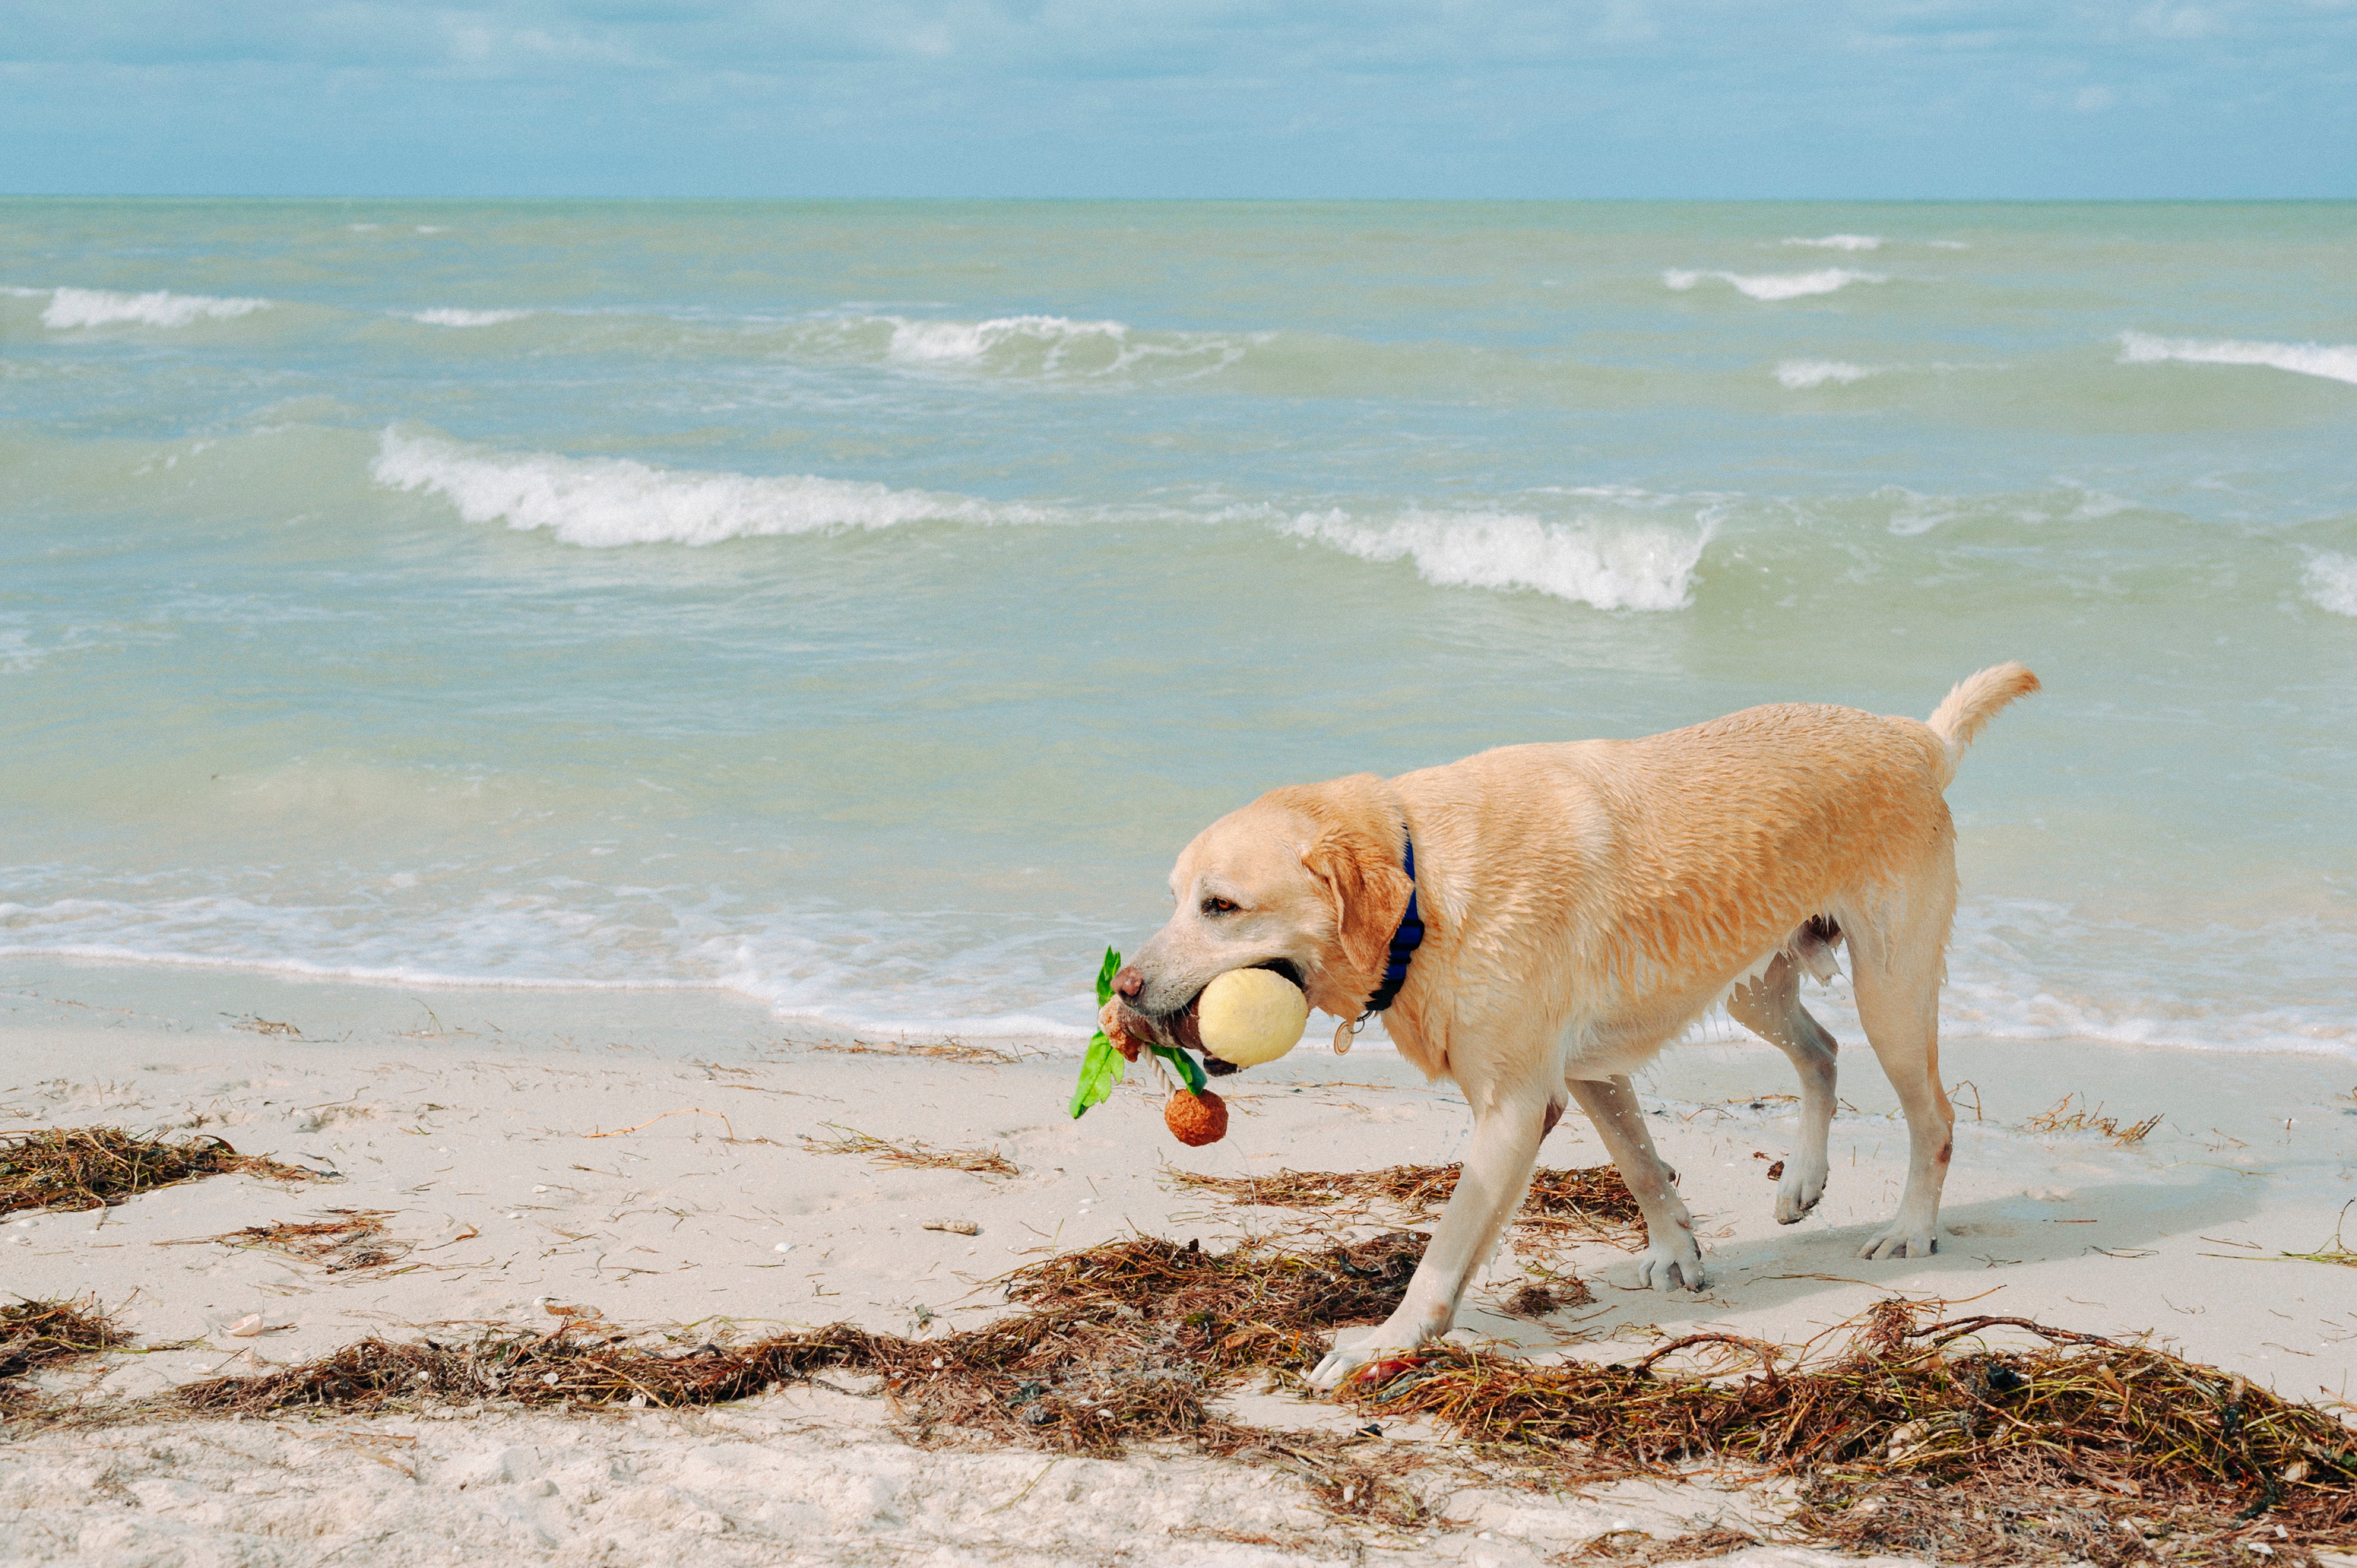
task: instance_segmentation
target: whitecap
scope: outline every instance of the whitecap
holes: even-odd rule
[[[1837,233],[1818,238],[1787,238],[1782,242],[1785,246],[1823,249],[1845,252],[1870,252],[1879,249],[1886,242],[1878,236],[1846,233]]]
[[[394,489],[440,493],[471,523],[502,522],[518,531],[547,530],[564,542],[594,548],[663,542],[699,546],[736,538],[833,532],[932,521],[980,523],[1056,521],[1057,514],[1043,510],[871,483],[804,476],[766,477],[663,469],[633,460],[486,452],[445,439],[386,431],[370,472],[378,482]]]
[[[0,627],[0,674],[20,673],[30,671],[44,660],[42,651],[34,645],[28,633],[17,628]]]
[[[1662,276],[1665,285],[1674,291],[1690,291],[1707,279],[1720,279],[1752,299],[1770,302],[1834,293],[1854,283],[1881,284],[1889,281],[1887,275],[1841,268],[1830,268],[1798,274],[1741,274],[1725,271],[1666,270]]]
[[[2340,997],[2357,940],[2347,928],[2294,915],[2253,925],[2162,929],[2029,898],[1969,901],[1957,911],[1941,1011],[1943,1036],[2019,1040],[2092,1039],[2135,1047],[2166,1046],[2196,1050],[2287,1052],[2357,1059],[2357,1024]]]
[[[2132,331],[2121,334],[2119,363],[2148,363],[2174,360],[2195,363],[2266,367],[2357,384],[2357,345],[2287,344],[2262,341],[2169,338]]]
[[[258,298],[221,297],[156,291],[135,295],[73,287],[57,287],[41,318],[44,326],[59,330],[118,324],[133,324],[162,328],[180,328],[201,319],[229,319],[268,308],[271,302]]]
[[[414,313],[411,318],[422,324],[451,328],[474,328],[496,325],[526,317],[533,313],[521,309],[496,309],[478,310],[449,307],[437,307]]]
[[[1028,341],[1047,347],[1051,369],[1061,352],[1075,342],[1096,338],[1119,346],[1128,335],[1128,326],[1119,321],[1076,321],[1062,317],[1028,315],[969,322],[888,317],[892,325],[889,357],[907,362],[950,363],[977,361],[1005,344]]]
[[[378,984],[622,992],[730,991],[767,1004],[773,1012],[883,1033],[1086,1038],[1094,1022],[1094,998],[1071,990],[1071,921],[1004,917],[979,935],[954,916],[845,911],[827,905],[790,907],[770,915],[717,917],[706,907],[575,882],[558,897],[501,881],[497,886],[440,903],[427,897],[390,909],[279,896],[264,902],[220,892],[125,899],[73,896],[34,904],[0,900],[0,958],[34,957],[258,972]],[[1100,944],[1118,933],[1092,927],[1088,935]]]
[[[1424,579],[1437,585],[1534,590],[1606,610],[1674,610],[1690,605],[1695,566],[1712,532],[1706,522],[1693,531],[1577,522],[1557,524],[1523,513],[1440,513],[1410,511],[1383,524],[1363,524],[1337,510],[1297,517],[1286,531],[1382,564],[1410,557]]]
[[[1775,371],[1777,381],[1788,390],[1809,390],[1829,383],[1846,385],[1877,374],[1874,369],[1843,361],[1821,360],[1787,360],[1780,363]]]
[[[2302,579],[2310,598],[2321,607],[2341,615],[2357,618],[2357,556],[2322,551],[2309,560]]]

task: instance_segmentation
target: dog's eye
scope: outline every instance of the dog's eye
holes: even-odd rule
[[[1202,913],[1207,916],[1218,916],[1234,912],[1240,908],[1232,902],[1223,898],[1215,897],[1204,899],[1200,907]]]

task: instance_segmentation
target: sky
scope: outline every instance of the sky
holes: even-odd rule
[[[537,0],[475,6],[354,0],[5,0],[0,6],[0,190],[7,193],[754,197],[2202,199],[2357,198],[2357,0],[1432,0],[1431,4],[1217,0]]]

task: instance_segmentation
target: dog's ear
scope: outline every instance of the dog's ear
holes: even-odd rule
[[[1397,860],[1398,852],[1361,832],[1343,828],[1329,828],[1303,852],[1303,864],[1322,888],[1333,913],[1340,963],[1329,967],[1342,993],[1340,1016],[1352,1016],[1381,982],[1391,941],[1415,888]]]

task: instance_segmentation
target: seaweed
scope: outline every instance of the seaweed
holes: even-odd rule
[[[2297,1525],[2313,1540],[2357,1541],[2357,1434],[2332,1415],[2152,1348],[1996,1316],[1924,1322],[1942,1304],[1889,1300],[1851,1322],[1836,1351],[1822,1357],[1728,1334],[1684,1335],[1629,1363],[1533,1365],[1450,1345],[1375,1364],[1345,1395],[1372,1414],[1428,1416],[1479,1442],[1541,1452],[1590,1477],[1661,1473],[1703,1462],[1803,1477],[1803,1506],[1790,1528],[1801,1537],[1858,1550],[1908,1550],[1951,1561],[2005,1562],[2069,1553],[2119,1562],[2147,1548],[2147,1515],[2167,1516],[2158,1530],[2187,1547],[2243,1536],[2262,1514],[2276,1552]],[[1996,1328],[2015,1328],[2046,1341],[2033,1348],[1990,1348],[1982,1337]],[[1685,1375],[1663,1375],[1661,1363],[1684,1355],[1700,1363]]]
[[[130,1339],[91,1297],[70,1301],[22,1298],[0,1308],[0,1415],[13,1415],[19,1405],[32,1402],[20,1380],[27,1375],[121,1347]]]
[[[272,1251],[324,1267],[329,1273],[379,1267],[401,1260],[411,1249],[411,1244],[391,1237],[383,1221],[395,1211],[339,1209],[326,1211],[331,1217],[307,1221],[281,1221],[250,1227],[204,1240],[225,1245]]]
[[[0,1307],[0,1382],[16,1379],[48,1367],[113,1348],[129,1339],[91,1297],[72,1301],[19,1298],[16,1303]]]
[[[2066,1095],[2052,1107],[2029,1118],[2024,1125],[2030,1131],[2048,1133],[2093,1131],[2124,1148],[2142,1142],[2165,1118],[2160,1112],[2124,1126],[2115,1118],[2103,1115],[2100,1102],[2091,1110],[2071,1110],[2072,1104],[2078,1097],[2075,1092]]]
[[[1336,1324],[1379,1319],[1395,1306],[1422,1251],[1422,1237],[1395,1234],[1307,1256],[1247,1245],[1222,1253],[1143,1237],[1046,1260],[1006,1277],[1006,1295],[1023,1310],[981,1328],[917,1340],[842,1326],[669,1355],[596,1321],[569,1320],[545,1334],[486,1333],[463,1345],[368,1339],[316,1360],[257,1376],[210,1379],[177,1389],[168,1398],[187,1412],[249,1414],[314,1408],[364,1412],[454,1401],[501,1400],[526,1406],[702,1405],[736,1400],[829,1369],[877,1375],[919,1438],[949,1429],[992,1434],[1060,1452],[1116,1455],[1133,1443],[1225,1430],[1206,1404],[1219,1387],[1251,1368],[1305,1369],[1324,1353],[1325,1331]],[[1230,1433],[1232,1446],[1254,1440]]]
[[[951,1037],[939,1042],[906,1042],[877,1043],[860,1040],[808,1042],[808,1048],[827,1053],[877,1055],[938,1059],[972,1064],[1011,1065],[1023,1059],[1019,1051],[976,1046]]]
[[[1380,1202],[1419,1215],[1438,1210],[1453,1193],[1461,1166],[1400,1166],[1359,1172],[1297,1172],[1286,1169],[1266,1176],[1224,1177],[1172,1169],[1169,1178],[1181,1187],[1215,1192],[1235,1204],[1364,1212]],[[1641,1234],[1642,1217],[1617,1168],[1607,1165],[1591,1167],[1536,1170],[1515,1221],[1521,1227],[1559,1231],[1575,1230],[1620,1244]]]
[[[1003,1156],[996,1147],[939,1151],[915,1140],[901,1144],[832,1122],[824,1124],[841,1135],[824,1142],[803,1135],[804,1149],[813,1154],[858,1155],[879,1164],[897,1167],[954,1169],[989,1176],[1013,1177],[1021,1172]]]
[[[236,1151],[227,1141],[206,1133],[179,1143],[143,1137],[117,1128],[90,1127],[36,1130],[0,1134],[0,1215],[25,1209],[85,1210],[118,1205],[145,1191],[219,1174],[242,1174],[286,1183],[328,1178],[327,1174]]]

